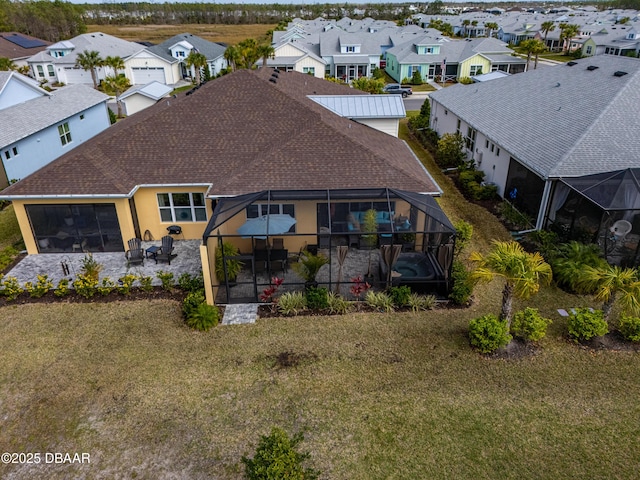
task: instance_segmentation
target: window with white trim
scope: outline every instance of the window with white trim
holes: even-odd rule
[[[161,221],[166,222],[203,222],[207,221],[207,216],[204,193],[190,192],[188,193],[161,193],[157,194],[159,208]]]
[[[271,204],[251,204],[246,209],[246,213],[247,219],[254,218],[269,214],[287,214],[294,218],[295,218],[295,208],[294,204],[277,204],[273,203]],[[293,225],[288,232],[295,233],[295,225]]]
[[[55,77],[55,73],[54,66],[52,65],[47,65],[48,73],[49,77]]]
[[[346,46],[346,52],[349,53],[355,53],[355,46]]]
[[[42,66],[43,65],[37,65],[36,68],[37,68],[37,72],[39,77],[43,78],[45,77],[44,70]]]
[[[63,124],[58,126],[58,130],[61,142],[63,146],[71,142],[72,140],[70,132],[68,121]]]
[[[473,76],[478,75],[482,73],[482,65],[471,65],[470,68],[470,75]]]
[[[315,67],[303,67],[303,73],[311,75],[315,75]]]

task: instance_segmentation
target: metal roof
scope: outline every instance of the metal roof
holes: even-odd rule
[[[318,96],[313,95],[308,97],[319,104],[340,116],[354,119],[359,118],[404,118],[406,115],[404,104],[400,95],[360,95],[356,96],[334,95]]]

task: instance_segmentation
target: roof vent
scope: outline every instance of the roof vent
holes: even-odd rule
[[[614,76],[619,77],[623,77],[621,76],[627,75],[627,72],[621,71],[616,71],[614,74]]]
[[[572,66],[577,65],[577,62],[573,61],[571,61],[566,64],[566,65],[571,67]]]
[[[274,73],[278,73],[280,72],[278,68],[276,66],[273,71]]]
[[[276,79],[280,77],[279,76],[278,73],[274,73],[276,72],[272,73],[271,77],[276,78]]]
[[[589,71],[593,71],[599,68],[598,66],[591,65],[587,67],[588,72]]]
[[[276,78],[271,77],[270,79],[269,77],[269,81],[275,84],[276,82],[277,84],[277,82]]]

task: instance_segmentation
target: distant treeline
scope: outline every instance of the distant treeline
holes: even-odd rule
[[[0,0],[0,31],[15,31],[31,35],[41,39],[53,42],[73,37],[86,31],[86,25],[83,16],[83,10],[77,5],[56,0],[20,1]]]

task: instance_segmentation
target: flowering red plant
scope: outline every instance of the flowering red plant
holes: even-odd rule
[[[350,279],[353,284],[350,288],[351,294],[355,296],[359,300],[362,295],[369,289],[372,288],[370,284],[362,279],[362,276],[358,275],[358,276]]]
[[[271,277],[271,284],[268,288],[264,289],[262,294],[260,296],[260,300],[264,302],[274,302],[278,301],[272,298],[282,284],[284,279],[276,277]]]

